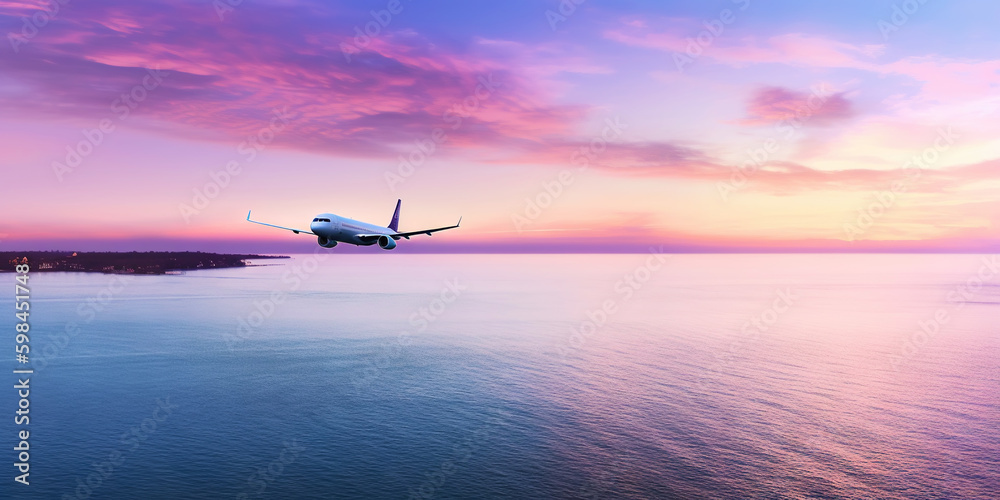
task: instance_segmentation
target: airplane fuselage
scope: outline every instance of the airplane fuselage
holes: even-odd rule
[[[372,245],[379,241],[370,239],[363,240],[358,236],[375,234],[386,235],[391,235],[396,232],[389,228],[328,213],[316,215],[310,225],[310,231],[318,236],[321,246],[333,246],[328,244],[324,244],[324,239],[328,242],[340,242],[358,245]]]

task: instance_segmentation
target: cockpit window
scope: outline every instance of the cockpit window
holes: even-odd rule
[[[332,221],[328,218],[315,218],[314,217],[313,222],[330,222]]]

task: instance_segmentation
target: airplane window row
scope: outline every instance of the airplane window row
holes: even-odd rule
[[[331,222],[331,220],[327,218],[314,218],[313,222]]]

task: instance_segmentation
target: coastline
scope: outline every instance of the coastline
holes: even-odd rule
[[[286,255],[226,254],[202,252],[99,252],[48,251],[10,251],[0,253],[0,260],[6,264],[1,271],[12,271],[15,265],[28,263],[32,272],[85,272],[111,274],[137,274],[160,275],[182,271],[243,267],[247,267],[250,260],[274,259],[285,259],[291,257]]]

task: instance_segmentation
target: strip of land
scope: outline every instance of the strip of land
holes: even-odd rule
[[[165,274],[169,272],[222,268],[245,267],[250,260],[289,258],[288,256],[243,254],[223,254],[199,252],[72,252],[50,251],[22,251],[18,252],[0,252],[0,262],[4,263],[2,271],[13,271],[16,265],[28,263],[32,272],[96,272],[118,274]]]

